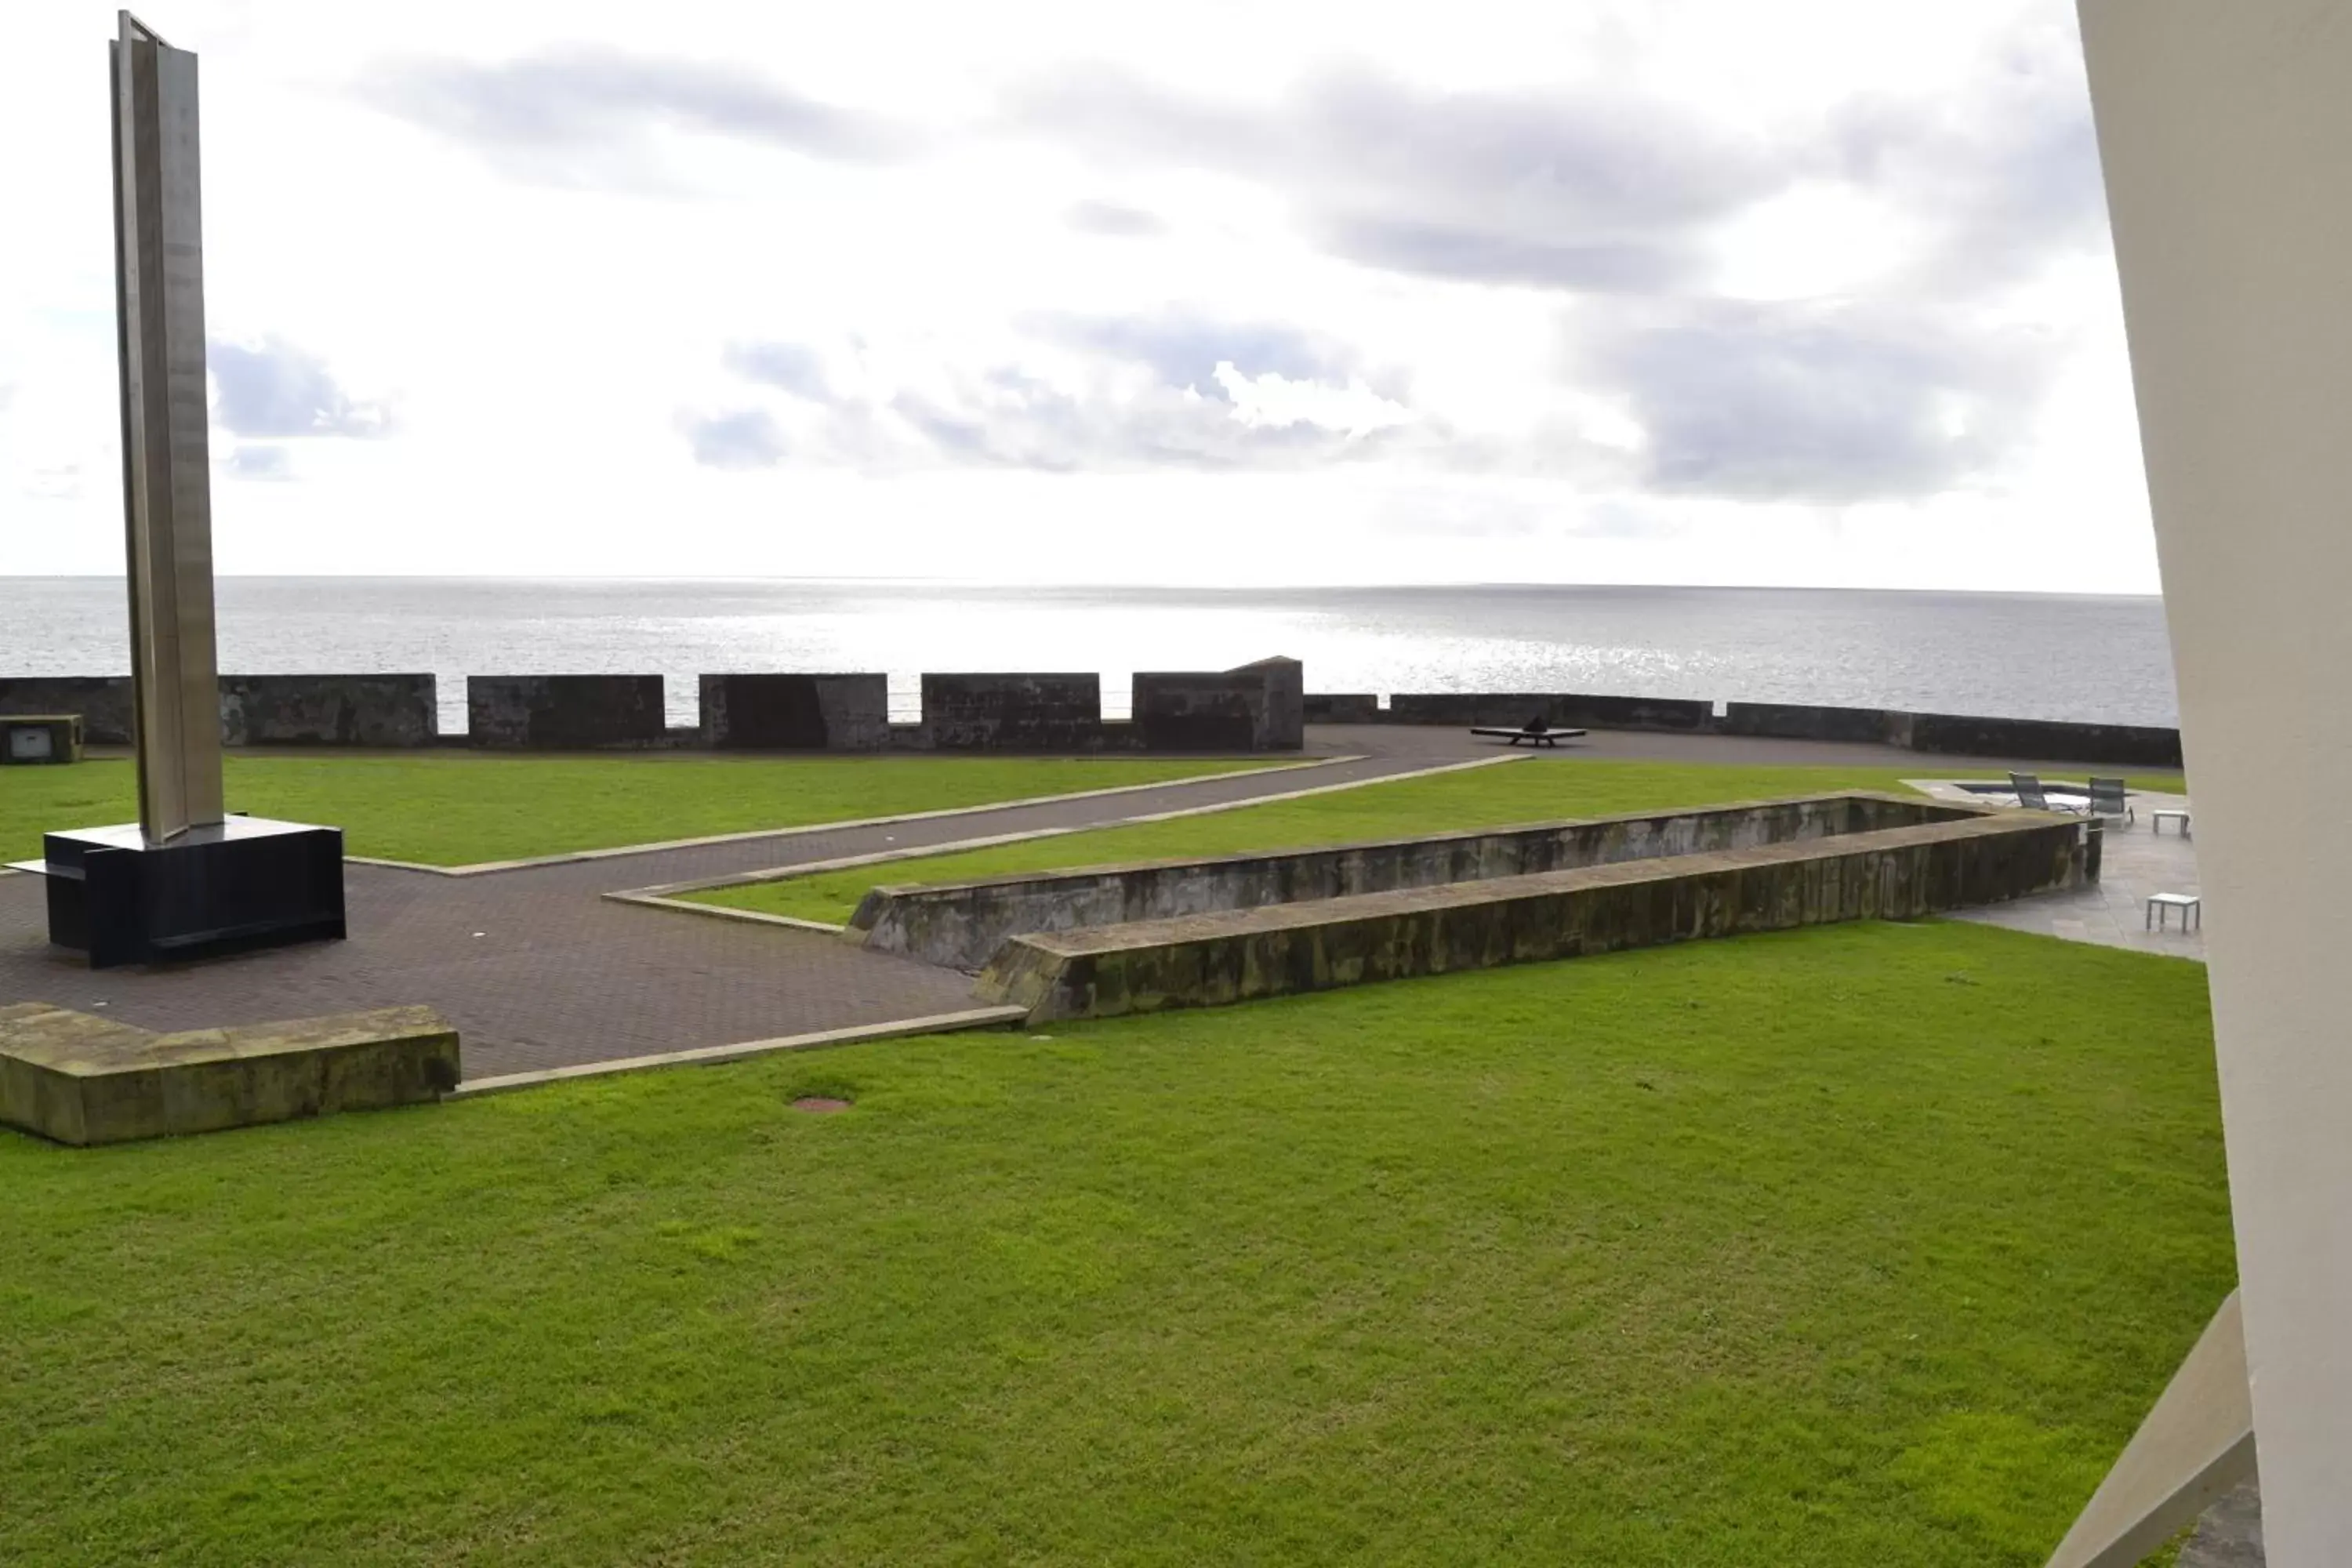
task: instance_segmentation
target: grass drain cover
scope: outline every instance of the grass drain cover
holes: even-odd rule
[[[845,1111],[851,1108],[851,1101],[842,1099],[819,1096],[809,1096],[797,1099],[792,1102],[793,1109],[814,1114],[828,1114]]]

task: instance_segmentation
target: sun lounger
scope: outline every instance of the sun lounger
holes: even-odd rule
[[[2084,808],[2072,803],[2052,803],[2037,775],[2012,772],[2009,776],[2020,805],[2027,809],[2080,815]]]

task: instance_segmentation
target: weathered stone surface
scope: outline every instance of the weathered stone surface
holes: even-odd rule
[[[1011,938],[991,960],[976,988],[982,1000],[1029,1006],[1031,1022],[1217,1005],[1383,980],[1597,953],[1671,942],[1855,919],[1906,918],[2079,884],[2083,877],[2082,824],[2044,814],[2008,812],[1801,841]]]
[[[2208,1507],[2194,1532],[2179,1555],[2177,1568],[2263,1568],[2266,1561],[2262,1521],[2259,1479],[2249,1478]]]
[[[1149,751],[1245,752],[1262,749],[1261,737],[1268,731],[1265,681],[1260,676],[1238,674],[1137,673],[1133,685],[1133,726],[1139,745]]]
[[[1276,658],[1223,672],[1140,672],[1133,681],[1131,742],[1150,751],[1259,752],[1299,749],[1304,743],[1303,676],[1297,660]],[[1115,741],[1123,727],[1112,725],[1106,728]]]
[[[429,1007],[402,1007],[236,1028],[158,1034],[45,1004],[28,1003],[0,1008],[0,1121],[72,1145],[103,1144],[433,1100],[457,1085],[461,1075],[459,1042],[454,1027]]]
[[[1325,694],[1307,693],[1302,698],[1304,722],[1321,724],[1367,724],[1383,721],[1388,716],[1380,707],[1378,695],[1370,693]]]
[[[1977,809],[1908,796],[1858,793],[1542,823],[1499,830],[1475,830],[1289,850],[1016,874],[952,883],[877,886],[861,902],[847,929],[854,941],[947,967],[978,969],[1009,937],[1517,876],[1573,868],[1788,842],[1983,815]]]
[[[926,674],[921,677],[923,744],[936,750],[1083,752],[1103,750],[1106,742],[1101,710],[1099,676],[1092,673]]]
[[[1714,727],[1713,703],[1705,700],[1574,694],[1392,694],[1387,717],[1391,722],[1482,726],[1520,725],[1540,716],[1549,727],[1702,732]]]
[[[881,751],[891,745],[887,675],[879,674],[758,674],[701,675],[699,734],[702,743],[716,749],[820,749],[840,751]]]
[[[429,675],[325,675],[220,676],[222,739],[225,744],[331,744],[392,747],[432,744],[436,733],[435,678]],[[130,676],[98,678],[29,678],[0,681],[0,713],[64,712],[82,715],[86,742],[105,745],[131,744],[131,685]]]
[[[29,677],[0,679],[0,715],[78,714],[82,718],[85,742],[101,745],[129,745],[131,740],[133,692],[130,676],[105,677]]]
[[[427,747],[437,742],[436,678],[429,674],[330,675],[221,676],[222,739],[225,745],[323,745],[386,748]]]
[[[1772,703],[1729,702],[1715,727],[1719,733],[1760,737],[1869,743],[1889,743],[1895,716],[1883,710]]]
[[[1304,747],[1305,701],[1303,664],[1297,659],[1278,656],[1243,666],[1236,673],[1261,675],[1265,683],[1265,706],[1255,750],[1296,750]]]
[[[575,676],[476,676],[467,678],[468,732],[473,746],[509,749],[592,749],[659,746],[667,742],[662,677],[629,675],[579,675]]]
[[[1919,752],[1992,757],[2041,758],[2118,766],[2179,769],[2183,761],[2179,731],[2168,728],[1979,718],[1936,714],[1894,714],[1893,742]]]
[[[1555,694],[1435,693],[1395,695],[1385,710],[1370,697],[1316,694],[1304,699],[1308,716],[1321,723],[1385,722],[1459,726],[1520,724],[1539,714],[1552,727],[1691,732],[1884,744],[1932,753],[2172,769],[2181,766],[2180,742],[2176,729],[2032,720],[2011,720],[1800,704],[1730,702],[1719,717],[1706,701]]]

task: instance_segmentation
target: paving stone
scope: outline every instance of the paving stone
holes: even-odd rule
[[[972,1005],[967,976],[855,947],[824,934],[611,902],[603,892],[1034,828],[1107,823],[1142,814],[1418,770],[1449,759],[1408,748],[1392,756],[1041,805],[593,859],[461,878],[362,865],[346,867],[350,940],[243,954],[188,965],[90,972],[79,955],[48,947],[42,880],[31,876],[0,876],[0,1004],[39,1000],[163,1033],[415,1004],[435,1006],[459,1028],[469,1079],[950,1013]]]

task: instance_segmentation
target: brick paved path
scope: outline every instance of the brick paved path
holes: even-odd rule
[[[420,1002],[438,1007],[459,1026],[469,1079],[954,1012],[974,1005],[966,976],[850,946],[826,935],[609,902],[600,892],[1034,828],[1113,823],[1129,816],[1414,771],[1462,756],[1407,745],[1394,754],[1317,767],[864,827],[848,827],[457,878],[362,865],[346,867],[350,939],[166,968],[89,971],[78,956],[47,946],[41,879],[0,876],[0,1003],[38,999],[161,1030],[225,1026]]]

